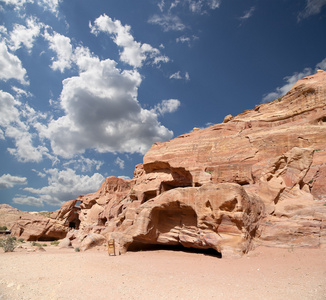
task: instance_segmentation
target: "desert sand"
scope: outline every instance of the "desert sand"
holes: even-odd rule
[[[203,254],[163,250],[132,252],[119,256],[109,256],[105,248],[98,248],[83,252],[76,252],[72,249],[61,249],[49,245],[44,252],[28,252],[22,248],[10,253],[5,253],[0,249],[0,299],[43,299],[199,299],[326,299],[326,249],[297,248],[289,249],[260,247],[241,258],[233,259],[219,258]]]

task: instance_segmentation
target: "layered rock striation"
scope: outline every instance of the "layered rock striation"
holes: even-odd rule
[[[286,95],[269,103],[259,105],[234,117],[228,115],[222,123],[203,129],[196,129],[167,142],[154,144],[144,157],[142,164],[136,166],[133,179],[127,180],[109,176],[96,193],[80,196],[62,207],[56,217],[57,222],[66,222],[70,218],[78,229],[79,238],[83,238],[89,234],[102,234],[107,240],[114,238],[121,253],[133,249],[140,249],[149,245],[177,245],[201,249],[213,249],[225,256],[242,255],[257,245],[290,247],[297,246],[321,246],[325,244],[326,224],[326,190],[325,186],[326,170],[326,72],[318,70],[317,74],[300,79]],[[75,204],[80,201],[80,207],[76,209]]]

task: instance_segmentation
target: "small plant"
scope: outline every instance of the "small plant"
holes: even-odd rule
[[[52,240],[51,245],[56,246],[58,246],[60,242],[56,240],[54,241],[53,242]]]
[[[80,252],[80,248],[79,247],[75,247],[74,251],[75,249],[75,252]]]
[[[43,242],[42,246],[45,247],[48,245],[44,243]]]
[[[4,231],[8,229],[7,228],[6,226],[0,226],[0,230]]]
[[[34,241],[32,242],[32,246],[42,247],[42,245],[41,244]]]
[[[12,237],[7,237],[7,238],[0,240],[0,246],[3,247],[4,252],[13,252],[16,246],[16,240]]]
[[[282,101],[282,97],[278,97],[277,99],[279,103],[280,102]]]
[[[24,243],[24,239],[23,238],[19,238],[18,241],[18,242],[23,243]]]

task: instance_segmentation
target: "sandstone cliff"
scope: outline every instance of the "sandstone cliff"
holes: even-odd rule
[[[71,217],[79,230],[79,235],[84,237],[89,233],[100,233],[108,239],[114,238],[121,252],[131,249],[140,249],[148,245],[179,245],[201,249],[214,249],[224,256],[240,255],[247,252],[256,245],[291,247],[296,246],[323,246],[326,241],[326,189],[325,185],[326,171],[326,72],[318,70],[317,74],[299,80],[285,96],[270,103],[262,104],[235,117],[227,116],[222,124],[218,124],[204,129],[196,129],[167,142],[154,144],[144,157],[143,164],[136,166],[133,180],[125,180],[113,177],[107,178],[98,191],[92,194],[84,195],[64,205],[56,216],[57,222],[67,222],[74,209],[79,218]],[[76,209],[74,205],[80,200],[80,208]]]

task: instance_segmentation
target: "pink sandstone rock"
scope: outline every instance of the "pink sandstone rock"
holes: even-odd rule
[[[126,180],[114,177],[108,177],[96,193],[80,196],[74,200],[65,204],[56,215],[56,222],[65,226],[69,223],[79,223],[78,239],[94,233],[104,236],[106,240],[114,238],[121,253],[131,249],[140,249],[148,245],[176,245],[201,249],[214,249],[224,256],[237,256],[247,252],[257,245],[275,246],[279,247],[320,246],[326,245],[326,191],[325,187],[326,171],[326,72],[318,71],[317,73],[299,80],[286,95],[269,103],[264,103],[233,117],[228,115],[222,123],[203,129],[196,128],[192,131],[164,143],[155,143],[145,156],[142,164],[135,166],[134,179]],[[80,200],[80,207],[75,206],[76,202]]]

